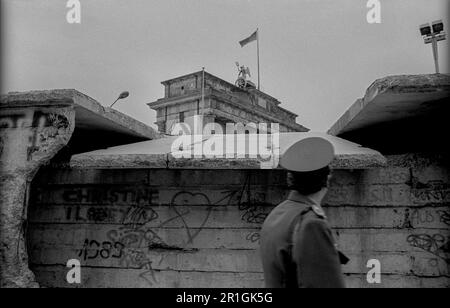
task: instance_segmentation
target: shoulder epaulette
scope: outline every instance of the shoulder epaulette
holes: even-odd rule
[[[326,218],[325,211],[324,213],[323,209],[318,206],[314,204],[315,205],[311,205],[312,210],[317,214],[315,215],[317,215],[323,218]]]

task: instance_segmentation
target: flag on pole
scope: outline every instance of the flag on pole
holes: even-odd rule
[[[249,43],[258,39],[258,30],[255,31],[255,32],[248,37],[240,41],[239,40],[239,45],[240,43],[241,47],[243,47]]]
[[[259,57],[259,38],[258,27],[254,33],[253,33],[248,37],[238,42],[241,46],[241,48],[248,44],[249,43],[256,40],[257,42],[257,60],[258,78],[258,90],[260,90],[260,71],[259,66],[260,68]]]

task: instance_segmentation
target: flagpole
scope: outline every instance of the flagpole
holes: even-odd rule
[[[204,113],[204,105],[205,107],[204,100],[204,90],[205,82],[204,84],[205,76],[205,69],[206,68],[202,67],[202,79],[201,92],[202,108],[202,117]]]
[[[260,90],[260,70],[259,53],[259,31],[257,27],[257,29],[257,58],[257,62],[258,78],[258,90]]]

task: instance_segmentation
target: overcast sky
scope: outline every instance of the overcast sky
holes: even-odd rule
[[[249,36],[258,26],[260,33],[261,90],[279,99],[283,107],[298,114],[297,122],[316,131],[326,131],[356,99],[363,96],[366,89],[374,80],[389,75],[434,73],[431,45],[424,45],[418,29],[420,24],[442,18],[447,31],[449,26],[449,0],[381,0],[381,24],[367,24],[367,0],[220,0],[81,0],[81,24],[69,24],[66,20],[66,0],[2,0],[2,92],[60,88],[74,88],[94,98],[104,105],[110,105],[122,90],[130,91],[130,97],[116,104],[117,109],[153,127],[156,113],[145,104],[164,96],[161,81],[199,70],[204,66],[208,72],[233,83],[237,75],[235,60],[249,67],[256,83],[256,43],[241,48],[237,41]],[[448,73],[448,40],[439,43],[441,72]]]

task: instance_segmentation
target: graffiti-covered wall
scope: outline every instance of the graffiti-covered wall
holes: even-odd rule
[[[260,287],[264,285],[258,250],[260,226],[271,209],[285,198],[285,173],[280,170],[181,170],[159,169],[113,170],[47,169],[42,171],[34,181],[29,211],[27,240],[31,266],[41,286],[77,287]],[[385,168],[366,170],[334,170],[334,178],[324,206],[341,249],[352,259],[344,268],[348,286],[355,287],[449,287],[449,180],[448,157],[405,155],[390,157],[390,165]],[[67,284],[66,278],[68,259],[78,259],[81,263],[81,284]],[[372,258],[381,262],[381,284],[368,284],[366,277],[368,271],[367,262]]]
[[[23,233],[24,221],[27,211],[26,205],[28,201],[29,184],[34,175],[42,165],[48,162],[61,148],[67,144],[73,132],[75,112],[67,103],[61,102],[50,107],[30,105],[27,109],[19,104],[23,102],[10,102],[14,99],[2,95],[0,102],[0,287],[37,287],[34,277],[28,268],[28,262]]]
[[[333,184],[327,197],[327,211],[342,250],[350,257],[351,262],[343,268],[349,276],[348,285],[362,287],[375,285],[368,285],[366,275],[360,275],[363,271],[367,272],[371,269],[366,267],[369,259],[378,259],[381,264],[381,287],[449,287],[450,237],[450,170],[448,153],[444,155],[406,155],[388,156],[389,167],[360,171],[336,171]]]

